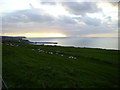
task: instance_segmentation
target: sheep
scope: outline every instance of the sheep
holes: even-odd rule
[[[63,56],[62,54],[61,56]]]
[[[76,59],[78,58],[71,56],[70,56],[67,58]]]
[[[77,59],[75,56],[74,59]]]
[[[49,54],[53,54],[53,52],[49,52]]]
[[[56,54],[58,54],[57,52]]]

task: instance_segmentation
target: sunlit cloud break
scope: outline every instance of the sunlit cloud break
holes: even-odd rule
[[[32,1],[26,0],[20,0],[18,1],[14,0],[10,0],[4,1],[6,0],[1,0],[0,3],[1,6],[0,6],[2,14],[2,31],[3,31],[1,35],[17,36],[18,35],[29,37],[66,37],[71,36],[78,37],[89,37],[87,36],[93,37],[97,36],[112,37],[117,37],[118,29],[118,4],[117,2],[111,3],[113,2],[103,2],[105,1],[97,2],[80,2],[79,0],[72,2],[59,2],[57,1],[51,2],[36,0],[30,0]],[[18,33],[19,31],[19,35]]]

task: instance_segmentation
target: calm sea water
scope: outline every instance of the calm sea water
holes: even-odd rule
[[[108,49],[114,49],[118,50],[118,38],[112,37],[61,37],[63,38],[59,37],[61,38],[27,38],[27,40],[29,40],[33,42],[57,42],[58,44],[56,45],[61,46],[67,46],[82,47],[97,48]]]

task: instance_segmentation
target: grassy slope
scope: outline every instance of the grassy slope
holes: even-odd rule
[[[71,87],[87,88],[94,87],[119,87],[118,80],[119,80],[118,71],[118,62],[119,64],[118,57],[118,51],[110,50],[93,49],[83,48],[74,48],[66,47],[38,46],[23,44],[23,46],[17,47],[14,47],[3,45],[3,77],[8,87],[20,87],[40,88],[38,87],[42,88],[53,87],[51,88],[60,87],[64,87],[62,88]],[[54,51],[59,51],[61,52],[57,55],[54,54],[52,55],[44,53],[41,53],[36,50],[32,50],[32,48],[41,48],[42,50],[56,52]],[[78,58],[76,60],[67,58],[70,56],[74,56]],[[65,56],[60,56],[62,54]],[[24,47],[24,46],[26,46],[28,47]]]

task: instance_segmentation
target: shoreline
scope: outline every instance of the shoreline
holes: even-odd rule
[[[84,37],[86,38],[82,37],[78,38],[79,37],[73,37],[75,38],[69,37],[71,38],[68,37],[66,38],[25,38],[28,40],[32,42],[55,42],[59,43],[55,45],[59,46],[63,46],[72,47],[70,46],[75,47],[83,47],[81,48],[85,47],[86,49],[86,47],[91,48],[97,48],[106,49],[119,50],[118,46],[118,42],[117,38],[111,38],[113,37],[107,38],[103,38],[99,37],[101,38],[97,37],[99,38],[93,37],[88,38],[90,37]]]
[[[108,46],[110,47],[102,45],[101,43],[97,44],[94,45],[94,41],[91,45],[91,42],[90,45],[88,40],[88,44],[85,44],[85,46],[83,41],[80,42],[79,40],[80,43],[75,42],[77,43],[76,45],[74,41],[71,40],[70,42],[68,38],[68,40],[64,40],[63,39],[61,44],[60,42],[62,41],[57,40],[56,41],[50,40],[45,40],[47,39],[43,40],[39,38],[39,40],[38,41],[33,39],[34,40],[31,40],[27,37],[16,37],[2,36],[2,41],[8,41],[9,42],[10,41],[22,43],[26,43],[36,45],[44,45],[48,46],[46,45],[53,46],[60,46],[67,47],[82,48],[88,48],[97,49],[112,50],[120,50],[117,46]],[[85,39],[84,41],[86,41]],[[42,41],[39,41],[40,40]],[[70,45],[71,44],[73,45]]]
[[[44,46],[52,46],[65,47],[77,48],[81,48],[92,49],[96,49],[109,50],[115,50],[119,51],[119,49],[107,48],[103,48],[91,47],[87,47],[75,46],[63,45],[58,45],[52,44],[54,45],[50,44],[44,44]],[[38,45],[39,47],[39,44],[32,44],[34,45]],[[41,45],[40,44],[40,46],[41,46]]]

